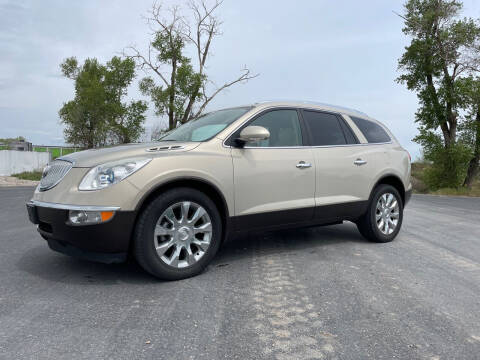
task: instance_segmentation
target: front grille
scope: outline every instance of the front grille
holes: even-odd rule
[[[69,171],[74,164],[68,161],[59,160],[55,160],[46,167],[42,176],[39,187],[39,191],[45,191],[53,187],[58,184]]]

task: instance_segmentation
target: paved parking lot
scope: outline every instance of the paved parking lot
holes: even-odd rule
[[[27,220],[24,203],[30,198],[33,188],[0,188],[0,359],[93,359],[97,358],[126,359],[363,359],[478,359],[480,355],[480,199],[414,196],[406,211],[403,230],[392,244],[375,244],[364,241],[351,224],[250,235],[225,244],[212,265],[201,276],[177,282],[160,282],[145,273],[135,264],[107,265],[84,262],[52,252]]]

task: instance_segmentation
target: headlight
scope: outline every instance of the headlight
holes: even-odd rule
[[[138,158],[132,158],[104,164],[92,168],[83,178],[79,186],[79,190],[85,191],[102,189],[117,183],[121,181],[146,165],[152,159]]]

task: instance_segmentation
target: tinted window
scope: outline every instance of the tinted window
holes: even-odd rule
[[[339,145],[346,144],[346,140],[339,121],[336,115],[326,113],[309,111],[303,111],[303,116],[307,126],[308,126],[314,146],[335,145]]]
[[[380,143],[387,142],[391,141],[390,137],[382,127],[375,123],[371,121],[355,117],[349,116],[363,134],[369,143]]]
[[[260,116],[250,123],[248,125],[265,127],[270,133],[269,139],[256,142],[252,142],[247,144],[248,147],[274,147],[297,146],[302,146],[302,135],[298,115],[296,110],[274,110]]]

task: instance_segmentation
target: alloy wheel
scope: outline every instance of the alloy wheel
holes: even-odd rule
[[[191,266],[198,262],[205,254],[210,245],[212,234],[212,225],[210,217],[207,211],[200,205],[194,202],[186,201],[182,201],[169,206],[162,214],[157,221],[154,232],[154,244],[158,257],[166,264],[175,268],[183,268]]]
[[[378,229],[385,235],[389,235],[394,232],[398,224],[400,215],[399,210],[399,204],[397,199],[395,195],[391,193],[384,193],[379,197],[376,207],[375,218]]]

